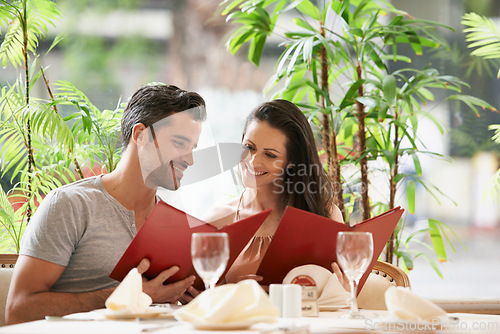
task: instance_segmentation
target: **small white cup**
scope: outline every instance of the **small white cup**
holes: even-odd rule
[[[283,318],[300,318],[302,314],[302,286],[295,284],[287,284],[283,286],[282,299],[282,311],[281,313]]]
[[[272,303],[278,308],[280,316],[281,318],[283,311],[283,285],[281,284],[270,284],[269,289],[269,296]]]

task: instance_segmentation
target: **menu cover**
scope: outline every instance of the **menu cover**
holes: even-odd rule
[[[359,293],[371,270],[395,228],[404,210],[399,207],[390,210],[375,217],[366,220],[352,227],[315,214],[288,206],[285,211],[271,243],[258,269],[256,274],[264,277],[260,284],[267,285],[273,283],[281,283],[289,271],[296,267],[308,264],[314,264],[319,265],[331,271],[331,263],[336,261],[336,245],[337,233],[341,231],[348,231],[371,232],[373,236],[373,258],[367,270],[360,280],[358,289]]]
[[[228,270],[236,258],[259,228],[270,213],[270,209],[228,225],[219,230],[214,226],[202,221],[179,210],[160,200],[155,206],[143,225],[109,276],[114,279],[121,281],[131,269],[137,266],[143,258],[148,258],[151,263],[150,267],[143,275],[150,280],[164,270],[176,265],[181,269],[166,281],[168,283],[180,280],[190,275],[197,276],[194,287],[203,291],[203,283],[193,267],[191,256],[191,234],[197,232],[227,232],[229,241],[229,258],[226,270]]]

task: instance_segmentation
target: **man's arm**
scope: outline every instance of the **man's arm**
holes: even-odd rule
[[[83,293],[72,293],[50,292],[51,288],[64,271],[65,267],[60,265],[32,257],[21,255],[17,261],[10,288],[6,306],[6,323],[11,324],[42,319],[47,315],[60,316],[80,312],[85,312],[105,307],[105,301],[114,289],[112,288]],[[151,280],[144,279],[143,286],[143,291],[151,296],[154,302],[162,303],[177,301],[194,282],[195,276],[190,276],[177,282],[165,285],[162,283],[178,271],[179,267],[173,267],[163,271],[155,278]],[[148,259],[143,259],[137,268],[141,274],[149,268],[150,263]]]
[[[20,255],[17,261],[8,294],[6,306],[6,323],[11,324],[35,320],[42,319],[47,315],[60,316],[72,313],[90,311],[99,308],[103,308],[105,301],[113,290],[112,288],[77,294],[71,293],[50,292],[51,287],[59,278],[66,267],[33,257]]]

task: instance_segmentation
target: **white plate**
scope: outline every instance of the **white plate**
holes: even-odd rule
[[[319,305],[318,307],[320,312],[330,312],[335,311],[339,309],[348,307],[350,305]]]
[[[234,322],[228,323],[210,324],[204,323],[190,322],[186,322],[198,330],[241,330],[246,329],[255,324],[255,321],[245,321],[243,322]]]
[[[141,318],[152,318],[159,317],[162,312],[158,311],[144,311],[146,312],[138,313],[105,313],[104,315],[107,319],[116,320],[123,320]]]

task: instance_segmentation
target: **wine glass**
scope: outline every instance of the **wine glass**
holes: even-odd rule
[[[229,252],[228,237],[227,233],[221,232],[214,232],[212,233],[193,233],[191,241],[191,250],[192,260],[195,270],[202,279],[205,285],[205,289],[213,289],[226,268],[227,262],[229,258]]]
[[[349,314],[346,316],[349,318],[364,318],[359,312],[357,304],[357,288],[360,279],[365,272],[372,260],[373,252],[373,240],[371,232],[339,232],[337,235],[337,245],[336,247],[337,261],[349,281],[351,290],[351,305]]]

